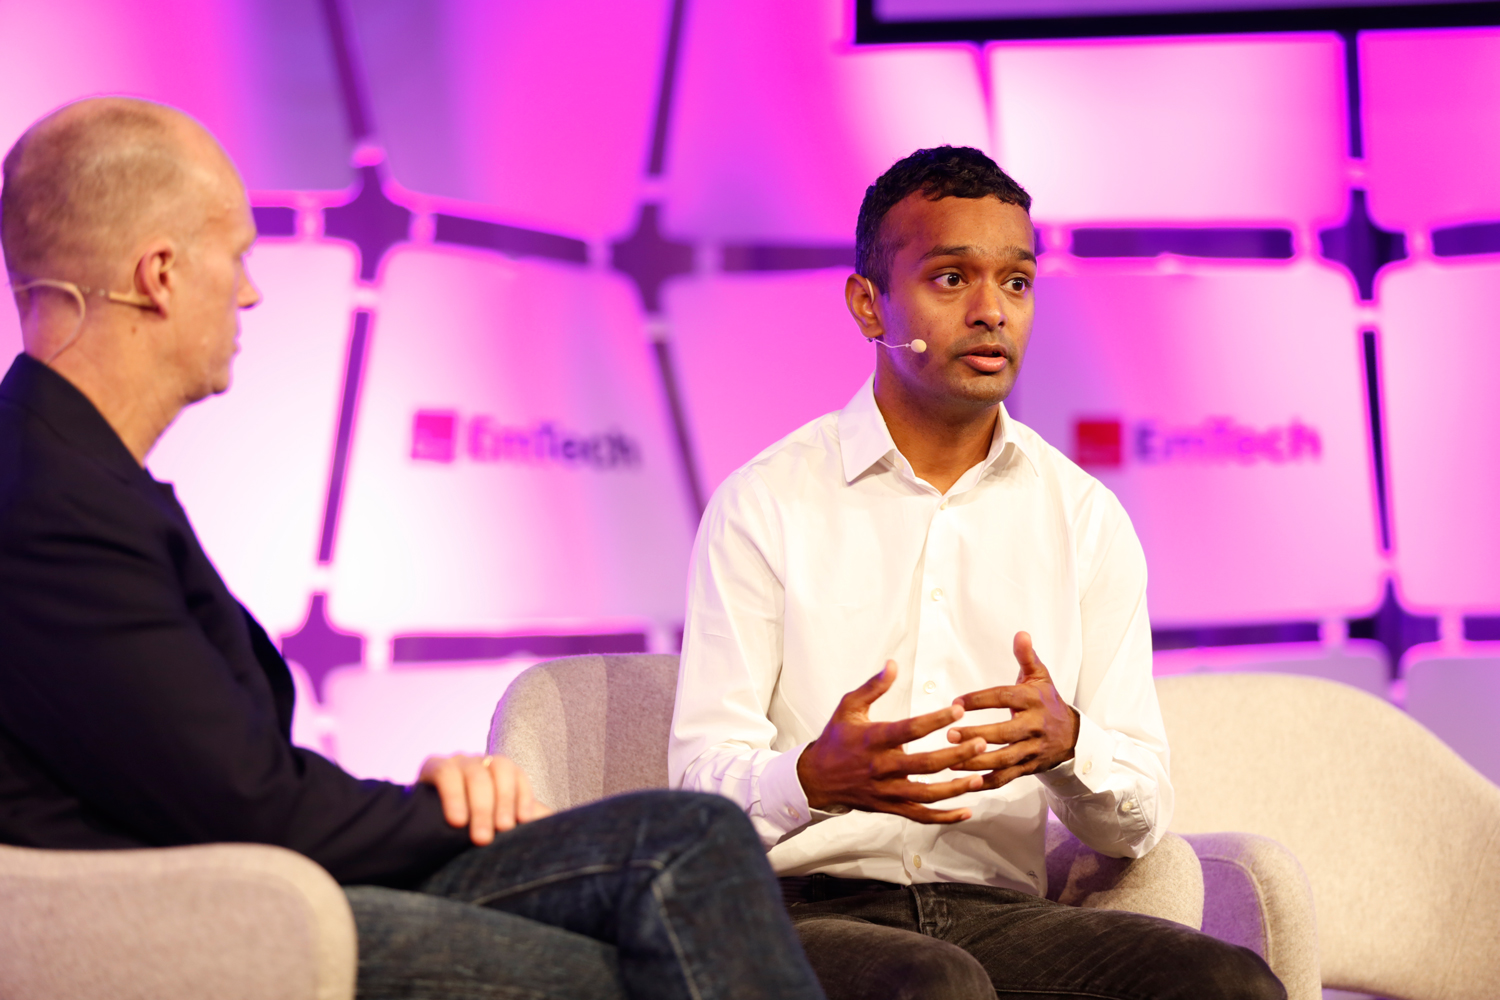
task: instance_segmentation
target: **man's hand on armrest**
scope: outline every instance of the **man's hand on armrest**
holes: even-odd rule
[[[981,726],[953,728],[947,737],[953,743],[979,738],[999,749],[973,756],[955,768],[959,770],[986,770],[982,788],[995,789],[1021,776],[1049,769],[1073,757],[1080,725],[1078,712],[1061,698],[1046,668],[1035,655],[1029,633],[1019,631],[1014,638],[1014,654],[1021,668],[1018,683],[966,694],[954,703],[966,709],[1004,708],[1012,710],[1012,718],[1003,723]]]
[[[446,822],[455,827],[469,826],[470,838],[476,846],[485,846],[492,842],[497,829],[502,832],[510,830],[519,824],[550,815],[552,810],[536,800],[524,771],[509,759],[502,756],[453,755],[428,757],[421,766],[418,782],[432,785],[438,790]]]
[[[819,738],[807,746],[797,761],[797,774],[812,809],[846,806],[861,810],[892,813],[924,823],[952,823],[971,818],[969,809],[933,810],[922,803],[934,803],[979,788],[984,781],[978,775],[930,784],[909,780],[908,775],[934,773],[957,767],[985,750],[985,740],[976,737],[953,747],[921,754],[906,754],[903,746],[960,719],[965,709],[956,704],[923,716],[888,723],[870,722],[868,708],[893,685],[899,669],[894,661],[887,661],[884,669],[859,688],[845,695]]]

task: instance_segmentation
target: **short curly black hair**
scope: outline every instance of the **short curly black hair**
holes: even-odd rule
[[[945,146],[920,149],[897,162],[867,188],[859,213],[856,228],[855,269],[883,292],[887,290],[891,262],[897,248],[880,238],[881,224],[891,208],[919,189],[928,200],[936,200],[946,197],[975,198],[994,196],[1004,203],[1017,205],[1029,213],[1031,205],[1031,196],[983,152],[971,147]]]

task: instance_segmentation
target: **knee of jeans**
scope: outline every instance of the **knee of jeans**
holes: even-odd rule
[[[663,810],[670,809],[680,816],[701,824],[706,829],[726,826],[733,830],[746,830],[758,845],[758,840],[742,808],[730,799],[718,794],[689,791],[660,791],[647,794],[657,797],[652,805],[659,815]]]
[[[740,841],[752,852],[764,855],[765,850],[749,818],[739,804],[721,795],[700,793],[683,793],[694,795],[703,810],[708,827],[732,839]]]
[[[655,821],[686,823],[705,834],[710,831],[726,833],[731,839],[737,838],[744,839],[763,854],[758,837],[743,810],[730,799],[717,794],[674,790],[648,790],[629,794],[640,808]]]
[[[1250,949],[1215,941],[1211,954],[1205,954],[1199,966],[1204,974],[1200,978],[1206,994],[1229,1000],[1286,1000],[1287,994],[1284,986],[1261,957]]]
[[[921,1000],[938,997],[948,1000],[994,1000],[996,994],[990,979],[982,965],[969,953],[954,945],[928,938],[921,947],[906,950],[884,970],[895,989],[890,995],[895,1000]]]
[[[1243,961],[1241,970],[1237,978],[1238,992],[1225,993],[1227,997],[1241,998],[1245,1000],[1287,1000],[1287,993],[1283,984],[1261,957],[1248,949],[1241,949]]]

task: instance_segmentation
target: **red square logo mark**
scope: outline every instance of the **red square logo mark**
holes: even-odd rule
[[[454,411],[418,411],[414,416],[413,423],[411,456],[413,460],[451,463],[455,456],[458,417]]]
[[[1075,459],[1081,467],[1116,468],[1123,466],[1123,433],[1122,422],[1118,419],[1104,419],[1093,418],[1075,420]]]

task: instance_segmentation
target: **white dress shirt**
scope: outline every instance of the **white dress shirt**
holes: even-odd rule
[[[746,809],[779,875],[821,873],[902,883],[959,880],[1045,894],[1044,832],[1048,806],[1083,842],[1108,855],[1139,857],[1156,844],[1172,815],[1167,743],[1153,684],[1144,554],[1117,497],[1002,409],[988,455],[943,494],[916,476],[891,439],[868,380],[845,409],[805,425],[732,474],[717,490],[700,525],[690,568],[687,618],[669,755],[673,786],[728,795]],[[894,720],[938,710],[965,693],[1017,682],[1013,636],[1025,629],[1062,696],[1081,713],[1075,757],[1044,773],[944,801],[937,808],[968,807],[973,818],[953,825],[925,825],[890,814],[856,811],[833,814],[810,809],[795,768],[804,747],[819,735],[840,699],[894,659],[900,670],[896,684],[871,708],[872,719]],[[947,747],[946,727],[906,746],[911,753]],[[967,712],[959,726],[1003,721],[1010,713],[996,709]]]

